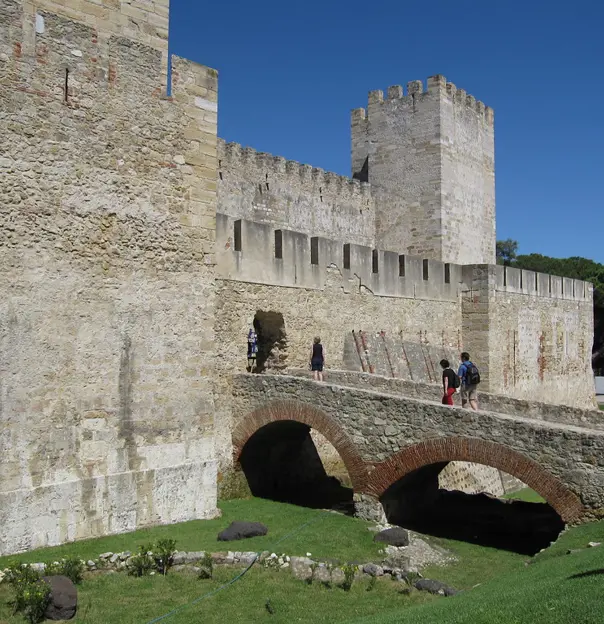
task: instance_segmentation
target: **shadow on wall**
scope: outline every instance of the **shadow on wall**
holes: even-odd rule
[[[380,498],[389,522],[421,533],[532,555],[556,540],[565,525],[550,504],[498,499],[487,494],[467,494],[462,492],[439,489],[438,476],[447,464],[446,462],[426,466],[411,473],[393,484]]]
[[[258,348],[255,372],[261,373],[268,369],[277,370],[282,370],[286,368],[287,364],[287,341],[283,316],[280,312],[258,310],[253,321],[254,329],[257,335]]]
[[[339,480],[327,474],[311,437],[309,426],[295,421],[279,421],[267,425],[258,430],[248,441],[241,452],[240,463],[253,496],[314,508],[326,508],[335,509],[353,515],[353,493],[351,488],[343,487]]]

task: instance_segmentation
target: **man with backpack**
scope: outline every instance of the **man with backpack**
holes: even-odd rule
[[[467,408],[468,401],[472,410],[478,410],[477,397],[477,386],[480,382],[480,375],[476,366],[470,360],[470,356],[466,351],[461,354],[461,364],[458,371],[458,375],[461,380],[461,389],[462,407]]]
[[[443,392],[442,404],[453,406],[454,404],[453,399],[453,395],[460,386],[460,379],[456,373],[450,368],[450,364],[448,360],[444,359],[439,362],[443,370],[442,378]]]

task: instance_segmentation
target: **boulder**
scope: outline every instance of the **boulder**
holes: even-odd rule
[[[234,541],[259,536],[263,536],[267,534],[268,530],[266,526],[257,522],[243,522],[237,521],[232,523],[224,530],[218,534],[218,541]]]
[[[372,563],[368,563],[363,566],[363,572],[371,576],[375,576],[375,577],[384,575],[384,569],[380,566]]]
[[[398,527],[394,527],[379,532],[375,536],[373,541],[378,542],[397,547],[400,547],[409,545],[409,534],[405,529]]]
[[[339,567],[334,567],[331,572],[331,579],[333,584],[339,586],[343,585],[346,581],[346,577],[343,569]]]
[[[313,580],[320,583],[329,584],[331,583],[331,572],[324,564],[320,564],[314,571]]]
[[[415,588],[421,591],[426,591],[433,594],[445,596],[453,596],[460,592],[439,581],[427,579],[420,579],[413,584]]]
[[[46,576],[42,577],[44,581],[50,585],[51,591],[49,604],[44,615],[46,619],[57,621],[67,620],[71,619],[75,616],[77,608],[77,589],[70,579],[60,574],[55,576]]]

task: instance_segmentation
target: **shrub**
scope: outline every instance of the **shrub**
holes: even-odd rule
[[[174,555],[176,551],[176,541],[172,539],[161,539],[163,540],[158,540],[153,551],[153,555],[156,567],[159,572],[165,576],[169,568],[173,565]]]
[[[76,557],[68,557],[60,561],[51,563],[46,565],[46,575],[62,575],[67,577],[75,584],[80,584],[83,579],[83,573],[85,569],[85,563]]]
[[[312,574],[308,577],[307,582],[311,586],[314,580],[315,572],[318,567],[318,563],[317,562],[312,562],[310,565],[311,573]]]
[[[422,578],[420,574],[416,572],[410,571],[405,574],[404,579],[405,583],[409,586],[408,587],[412,588],[414,587],[414,583],[421,578]]]
[[[198,574],[198,578],[203,579],[211,579],[213,576],[213,560],[210,553],[205,552],[203,557],[200,559],[199,564],[200,569]]]
[[[26,605],[26,601],[24,595],[25,591],[32,585],[40,581],[40,574],[28,564],[20,564],[12,561],[5,573],[4,582],[8,583],[12,586],[14,593],[13,607],[15,612],[24,611]]]
[[[343,566],[343,570],[345,578],[344,582],[342,584],[342,588],[346,591],[350,591],[351,588],[354,582],[356,571],[357,573],[357,566],[352,564],[347,564]]]
[[[155,562],[152,553],[153,544],[149,544],[140,546],[137,553],[135,555],[131,556],[127,563],[127,570],[129,575],[141,577],[149,573],[155,566]]]
[[[49,585],[41,580],[39,572],[28,564],[11,563],[6,571],[4,581],[9,583],[12,587],[14,592],[14,599],[12,603],[15,613],[22,612],[27,620],[31,623],[35,624],[43,619],[44,613],[49,603],[51,590]]]
[[[44,619],[44,615],[50,601],[51,589],[49,585],[44,580],[39,580],[33,583],[29,583],[24,589],[22,599],[24,603],[24,607],[22,610],[26,619],[32,624],[36,624],[40,622]]]
[[[371,591],[374,589],[377,582],[377,576],[371,576],[367,589],[367,591]]]

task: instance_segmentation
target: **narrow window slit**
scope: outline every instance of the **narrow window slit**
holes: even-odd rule
[[[274,234],[275,238],[275,258],[282,259],[283,255],[283,239],[282,230],[275,230]]]
[[[235,251],[239,252],[242,251],[242,239],[241,220],[234,221],[234,245]]]
[[[344,244],[343,251],[343,261],[344,269],[350,270],[350,244]]]
[[[403,255],[399,255],[399,277],[405,277],[405,256]]]
[[[311,265],[319,265],[319,241],[318,237],[311,237]]]

